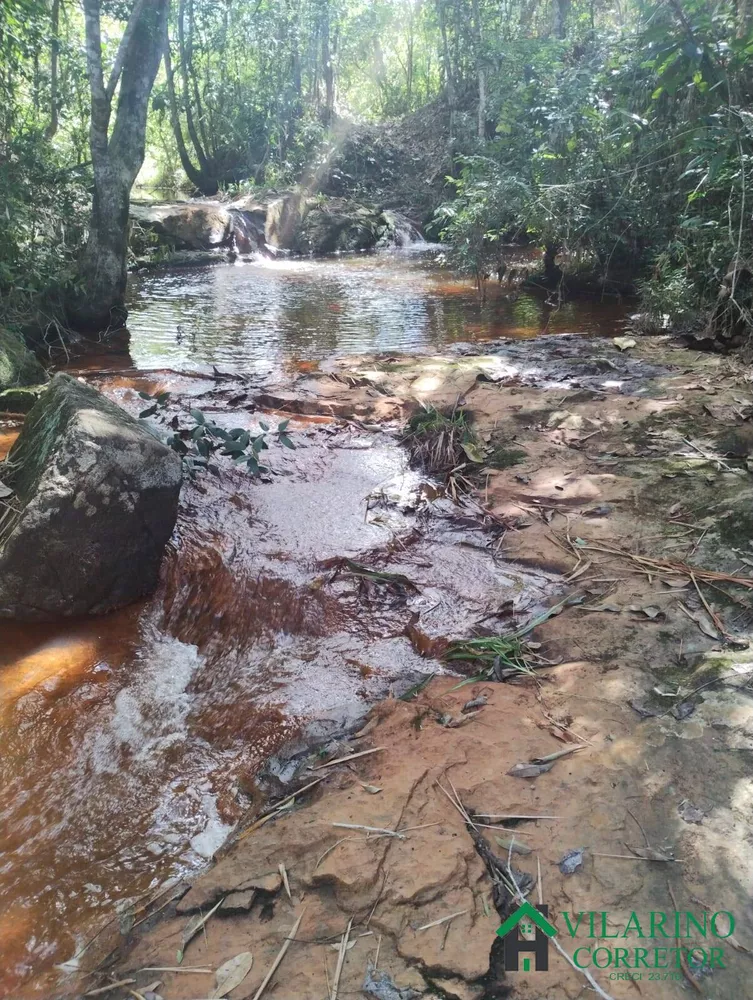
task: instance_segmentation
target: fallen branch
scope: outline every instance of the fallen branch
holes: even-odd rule
[[[372,749],[366,750],[327,762],[327,763],[310,768],[310,770],[316,771],[336,765],[341,763],[345,763],[361,757],[387,749],[386,747],[378,747]]]
[[[659,572],[680,574],[689,578],[693,575],[704,582],[717,581],[723,581],[739,585],[753,590],[753,579],[745,578],[695,567],[685,563],[651,558],[642,556],[617,548],[593,545],[588,542],[583,548],[608,554],[633,561],[645,567],[653,568],[658,575]]]
[[[280,964],[296,934],[300,925],[306,907],[304,907],[283,944],[259,988],[254,995],[253,1000],[259,1000]]]
[[[331,1000],[337,1000],[337,996],[340,980],[348,946],[348,941],[353,920],[352,916],[348,922],[347,928],[341,940],[338,955],[338,959],[330,996]]]

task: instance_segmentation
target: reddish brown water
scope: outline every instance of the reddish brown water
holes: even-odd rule
[[[460,629],[525,589],[535,602],[552,592],[552,582],[499,565],[484,546],[461,545],[469,533],[447,527],[446,513],[438,515],[431,536],[409,545],[422,486],[393,437],[300,421],[291,426],[299,449],[271,457],[286,472],[265,485],[233,469],[219,481],[209,477],[185,486],[177,529],[165,561],[161,589],[151,600],[104,618],[51,626],[0,625],[0,783],[0,997],[51,996],[69,984],[83,948],[102,927],[133,910],[167,880],[206,863],[249,804],[249,779],[264,761],[314,719],[333,732],[400,678],[438,666],[418,656],[405,634],[411,607],[364,599],[357,582],[344,576],[333,581],[322,563],[337,557],[368,558],[397,537],[407,546],[391,567],[421,582],[422,620],[429,630]],[[135,281],[131,352],[89,362],[88,376],[134,413],[141,407],[133,387],[135,369],[230,367],[248,372],[297,371],[333,351],[428,350],[456,341],[553,331],[613,332],[615,307],[589,305],[576,312],[552,314],[539,298],[491,296],[482,307],[473,291],[414,253],[278,266],[245,265],[153,276]],[[167,388],[191,396],[211,388],[205,380],[155,375],[135,380],[139,388]],[[364,518],[365,498],[376,491],[389,498],[376,515]],[[17,427],[0,427],[0,457],[11,444]],[[226,419],[256,426],[247,412]],[[95,377],[95,365],[124,373]]]

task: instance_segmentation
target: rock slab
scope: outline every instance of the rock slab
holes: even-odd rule
[[[60,372],[27,416],[23,430],[0,469],[4,508],[0,512],[0,617],[28,620],[53,620],[62,617],[105,613],[150,594],[156,587],[163,553],[176,521],[182,474],[181,459],[142,424],[94,389]]]
[[[21,337],[10,331],[0,328],[0,392],[21,387],[38,385],[47,381],[47,375],[44,369],[32,352],[28,350]]]

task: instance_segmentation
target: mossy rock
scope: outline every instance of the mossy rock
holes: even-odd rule
[[[17,334],[0,327],[0,391],[21,386],[33,386],[41,384],[47,381],[47,375],[41,364],[32,352],[28,350],[22,338]]]
[[[23,414],[28,413],[46,389],[48,385],[38,385],[34,386],[10,388],[0,392],[0,413]]]
[[[53,620],[63,617],[106,613],[152,593],[157,585],[163,552],[175,524],[182,476],[181,459],[152,433],[144,421],[138,421],[90,386],[59,372],[26,417],[23,430],[0,468],[0,482],[15,495],[0,530],[0,617],[27,620]]]

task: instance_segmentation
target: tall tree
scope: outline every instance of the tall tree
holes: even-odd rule
[[[126,263],[129,204],[131,189],[144,160],[146,123],[150,95],[161,58],[169,0],[133,0],[131,12],[106,84],[104,71],[100,21],[100,0],[84,0],[87,66],[91,103],[90,142],[94,181],[93,203],[88,239],[81,258],[77,285],[68,302],[68,321],[75,327],[86,331],[105,330],[121,324],[125,317],[124,299],[127,275]],[[118,93],[114,122],[110,128],[116,89]]]

